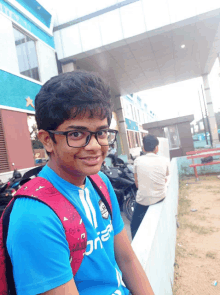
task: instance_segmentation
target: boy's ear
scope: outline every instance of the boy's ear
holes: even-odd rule
[[[53,150],[53,142],[48,132],[44,130],[42,130],[42,129],[38,131],[38,139],[40,140],[47,152],[51,153]]]

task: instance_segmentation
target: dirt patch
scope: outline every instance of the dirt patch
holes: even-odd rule
[[[178,221],[180,226],[177,230],[176,256],[175,265],[175,273],[173,290],[173,294],[178,295],[220,295],[220,180],[215,176],[200,176],[200,180],[196,183],[194,178],[189,178],[180,182],[178,217]],[[218,281],[217,286],[212,285],[213,281]]]

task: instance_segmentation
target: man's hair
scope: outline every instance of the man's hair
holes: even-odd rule
[[[84,71],[75,71],[66,73],[53,77],[43,85],[40,91],[35,98],[35,103],[36,119],[38,130],[42,129],[45,130],[55,130],[66,120],[75,118],[79,115],[84,116],[86,112],[89,112],[89,118],[98,117],[101,119],[107,118],[109,126],[111,122],[112,110],[110,90],[109,86],[102,80],[98,74]]]
[[[144,149],[146,152],[150,152],[155,150],[153,149],[157,148],[155,147],[159,145],[159,140],[153,135],[147,134],[149,135],[144,136],[143,139],[143,143]]]

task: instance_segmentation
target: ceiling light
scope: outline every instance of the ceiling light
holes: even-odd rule
[[[181,47],[183,50],[185,48],[185,44],[182,44]]]

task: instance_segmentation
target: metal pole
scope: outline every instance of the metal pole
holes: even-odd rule
[[[206,131],[206,126],[204,117],[201,103],[200,94],[198,90],[199,100],[200,105],[202,116],[204,126],[205,136],[205,137],[207,145],[208,145],[208,141]]]
[[[210,126],[208,115],[206,106],[205,101],[203,89],[202,84],[201,86],[202,91],[204,106],[205,110],[206,118],[208,129],[210,135],[210,139],[211,147],[213,147],[213,143],[211,131]]]

